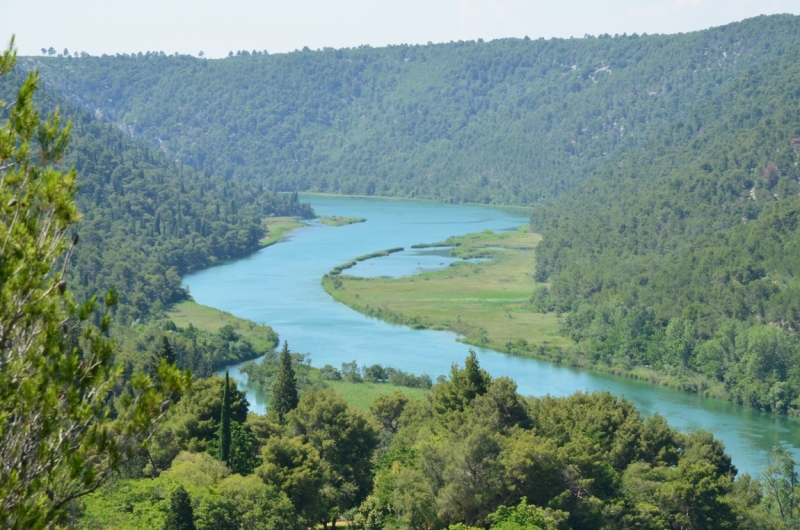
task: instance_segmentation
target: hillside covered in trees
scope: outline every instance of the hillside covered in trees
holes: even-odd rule
[[[129,307],[177,300],[177,275],[217,257],[240,255],[253,247],[257,222],[250,212],[270,210],[256,204],[252,189],[306,190],[535,206],[531,227],[544,235],[537,252],[536,279],[542,284],[531,296],[532,310],[563,313],[563,333],[575,340],[569,356],[511,344],[510,353],[551,357],[655,380],[774,412],[800,414],[800,364],[797,233],[800,148],[799,101],[800,17],[766,16],[690,34],[541,40],[513,39],[420,46],[304,51],[273,56],[245,51],[220,61],[152,53],[95,57],[27,58],[24,68],[39,68],[50,91],[93,114],[90,127],[102,127],[119,142],[145,142],[141,152],[163,153],[185,165],[170,162],[172,202],[137,223],[120,200],[113,179],[102,183],[125,214],[103,214],[141,239],[164,226],[165,241],[190,229],[196,234],[164,250],[160,276],[140,281]],[[97,268],[92,252],[83,250],[80,282],[88,284]],[[123,287],[131,283],[119,262],[101,269]],[[96,202],[94,184],[87,186],[79,200]],[[177,184],[195,195],[181,207]],[[196,187],[197,178],[208,178],[219,184]],[[206,221],[192,217],[204,203]],[[212,217],[217,235],[207,235]],[[132,319],[144,313],[130,309]]]
[[[537,279],[551,284],[536,291],[532,300],[537,310],[566,312],[565,331],[592,362],[626,369],[644,365],[686,380],[685,388],[702,392],[704,384],[691,376],[698,373],[724,388],[724,394],[738,402],[773,412],[800,414],[800,345],[796,337],[800,324],[798,269],[798,213],[800,209],[800,91],[799,48],[737,76],[728,88],[716,90],[713,98],[634,150],[614,156],[612,163],[562,198],[557,207],[534,210],[532,226],[544,236],[537,250]]]
[[[61,165],[77,169],[79,190],[75,200],[83,217],[76,229],[80,242],[72,256],[71,286],[82,300],[103,293],[113,284],[119,292],[121,300],[115,316],[124,323],[147,318],[151,310],[186,298],[187,294],[180,284],[181,275],[226,259],[246,256],[259,248],[259,242],[268,231],[267,217],[289,215],[310,218],[315,215],[309,205],[299,203],[296,194],[284,195],[269,191],[257,183],[234,181],[187,167],[170,160],[159,151],[145,146],[52,93],[40,93],[42,112],[51,112],[58,107],[63,117],[72,121],[70,145]],[[9,94],[22,80],[13,75],[0,88]]]
[[[800,17],[774,15],[689,34],[541,40],[518,39],[379,48],[307,50],[278,55],[244,52],[223,60],[210,60],[154,53],[78,58],[37,57],[25,60],[24,68],[39,68],[46,86],[184,164],[215,175],[263,184],[269,189],[428,198],[454,202],[533,204],[563,194],[594,172],[608,169],[616,158],[634,150],[731,90],[744,72],[757,72],[767,63],[800,46]]]

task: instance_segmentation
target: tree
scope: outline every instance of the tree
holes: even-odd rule
[[[272,485],[266,484],[258,477],[254,475],[245,477],[235,474],[222,480],[217,486],[217,494],[233,501],[236,507],[238,524],[237,528],[244,530],[299,530],[300,526],[292,504],[284,492]]]
[[[244,476],[250,474],[258,464],[256,456],[257,441],[249,427],[236,421],[231,421],[231,439],[228,466],[233,473],[237,473]]]
[[[234,501],[227,498],[214,496],[210,496],[203,501],[197,511],[196,522],[197,530],[227,530],[240,527],[237,514],[237,507]]]
[[[280,422],[283,423],[286,414],[297,407],[298,403],[297,383],[288,346],[288,342],[284,340],[284,345],[280,354],[278,375],[274,385],[271,399],[272,403],[272,407],[278,416]]]
[[[164,359],[167,363],[171,365],[176,363],[175,355],[172,348],[166,335],[162,338],[162,346],[159,352],[159,358]]]
[[[359,411],[349,407],[343,398],[330,389],[306,392],[300,400],[297,407],[286,416],[286,435],[299,438],[302,442],[310,444],[319,454],[325,467],[324,482],[321,492],[326,515],[320,522],[335,521],[345,511],[357,505],[367,497],[372,485],[371,459],[378,442],[377,429]]]
[[[566,518],[564,512],[550,512],[534,505],[528,505],[526,497],[522,497],[520,504],[514,507],[503,506],[499,506],[497,510],[487,517],[492,523],[492,530],[556,530],[561,522]]]
[[[103,299],[106,313],[99,318],[99,329],[86,323],[95,314],[96,297],[77,307],[73,302],[65,280],[66,269],[79,238],[74,235],[69,246],[65,236],[80,218],[74,200],[77,189],[75,169],[62,173],[53,166],[62,159],[69,140],[70,123],[63,128],[58,110],[42,122],[32,100],[38,87],[38,74],[30,73],[21,85],[15,101],[6,108],[8,119],[0,128],[0,528],[44,528],[52,525],[68,502],[98,488],[122,462],[144,446],[157,419],[165,412],[171,398],[182,393],[190,385],[190,377],[173,367],[160,367],[154,381],[142,373],[133,375],[129,389],[116,403],[115,419],[107,398],[122,370],[112,364],[114,345],[108,338],[111,308],[117,302],[117,293],[112,288]],[[16,57],[13,41],[0,57],[0,78],[12,71]],[[81,322],[80,348],[69,345],[67,323],[71,316]]]
[[[171,495],[170,500],[170,506],[164,526],[164,530],[195,530],[195,526],[193,510],[190,496],[181,484]]]
[[[156,374],[158,370],[162,360],[168,365],[172,365],[176,364],[176,357],[166,335],[162,336],[162,344],[158,352],[151,357],[147,369],[151,375]]]
[[[219,430],[225,381],[215,374],[211,378],[194,380],[191,391],[180,399],[176,406],[170,408],[168,415],[156,430],[148,446],[149,451],[159,469],[167,469],[171,462],[180,451],[202,452],[207,451],[216,458],[218,454]],[[230,390],[231,421],[243,423],[247,418],[249,405],[244,394],[233,386]]]
[[[370,405],[369,410],[381,424],[384,428],[392,434],[396,433],[399,426],[399,419],[409,399],[400,391],[397,391],[393,394],[382,394],[375,398],[374,402]]]
[[[228,372],[226,369],[225,382],[223,392],[220,420],[218,435],[219,442],[218,455],[219,459],[226,463],[229,461],[231,448],[231,426],[230,385]]]
[[[782,520],[788,523],[797,522],[800,518],[800,486],[798,482],[797,463],[791,453],[782,446],[776,446],[771,450],[767,468],[762,472],[765,504],[768,510],[776,514]]]
[[[269,438],[262,449],[262,465],[257,468],[255,472],[265,483],[273,485],[286,494],[293,504],[295,512],[311,527],[325,515],[320,490],[324,482],[324,468],[317,450],[310,444],[296,437],[275,436]]]
[[[485,394],[491,382],[491,377],[486,371],[480,368],[476,353],[471,348],[465,362],[465,368],[460,370],[456,363],[452,364],[450,379],[436,386],[433,393],[435,408],[438,412],[443,413],[450,411],[462,411],[470,405],[477,396]]]

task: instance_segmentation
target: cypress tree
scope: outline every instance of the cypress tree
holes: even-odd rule
[[[273,388],[272,397],[272,407],[277,414],[280,422],[283,423],[285,414],[297,407],[298,401],[297,385],[290,352],[289,353],[288,342],[285,341],[283,348],[280,354],[279,365],[279,371]]]
[[[190,496],[183,486],[179,486],[171,495],[170,500],[170,508],[164,526],[164,530],[195,530],[193,510]]]
[[[219,459],[227,463],[230,457],[231,437],[231,424],[230,387],[228,371],[226,370],[221,411],[220,425],[218,433],[219,443]]]

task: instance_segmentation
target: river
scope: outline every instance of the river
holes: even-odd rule
[[[272,327],[290,344],[291,350],[310,353],[312,366],[335,365],[354,360],[361,365],[379,364],[433,377],[448,373],[452,362],[463,363],[470,346],[457,342],[455,333],[412,329],[367,317],[333,300],[322,288],[319,279],[333,267],[363,254],[403,245],[408,251],[358,264],[350,273],[374,276],[412,274],[422,269],[446,266],[448,259],[435,252],[410,251],[411,244],[438,242],[450,236],[486,230],[514,229],[527,222],[528,212],[524,210],[392,200],[304,195],[301,199],[311,203],[318,215],[366,217],[367,222],[332,228],[314,221],[290,234],[286,241],[258,251],[250,257],[188,275],[184,281],[196,301]],[[482,367],[493,376],[508,376],[516,380],[520,394],[535,396],[565,396],[578,391],[608,391],[631,400],[646,415],[658,412],[674,427],[684,432],[706,429],[722,440],[740,472],[761,473],[770,448],[778,442],[791,449],[800,457],[800,420],[759,412],[726,402],[588,370],[574,369],[540,361],[511,356],[475,347]],[[252,410],[264,412],[264,400],[256,388],[248,388]],[[246,378],[234,365],[230,371],[242,387],[246,387]]]

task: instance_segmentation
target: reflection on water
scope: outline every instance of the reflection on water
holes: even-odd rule
[[[412,244],[440,242],[451,236],[490,229],[499,230],[527,222],[526,211],[427,203],[313,196],[302,198],[311,202],[319,215],[359,216],[368,222],[332,228],[316,223],[294,231],[287,242],[264,249],[245,259],[190,275],[184,279],[196,301],[275,328],[294,351],[310,353],[314,367],[356,360],[361,365],[378,363],[418,374],[427,373],[433,378],[448,373],[452,362],[463,363],[469,348],[452,333],[427,330],[413,330],[366,317],[332,300],[320,286],[320,278],[333,267],[361,255],[402,245],[407,251],[360,263],[350,272],[365,276],[371,266],[375,276],[399,276],[415,273],[415,267],[443,268],[454,258],[441,254],[443,249],[410,249]],[[565,396],[577,391],[609,391],[632,400],[644,414],[659,413],[681,431],[707,429],[724,442],[738,469],[758,474],[765,464],[767,450],[779,442],[797,451],[800,446],[799,420],[762,413],[728,403],[641,382],[478,349],[480,363],[494,376],[508,376],[516,380],[521,394]],[[264,398],[251,388],[247,396],[256,411],[264,411]],[[235,366],[230,374],[243,381]]]

